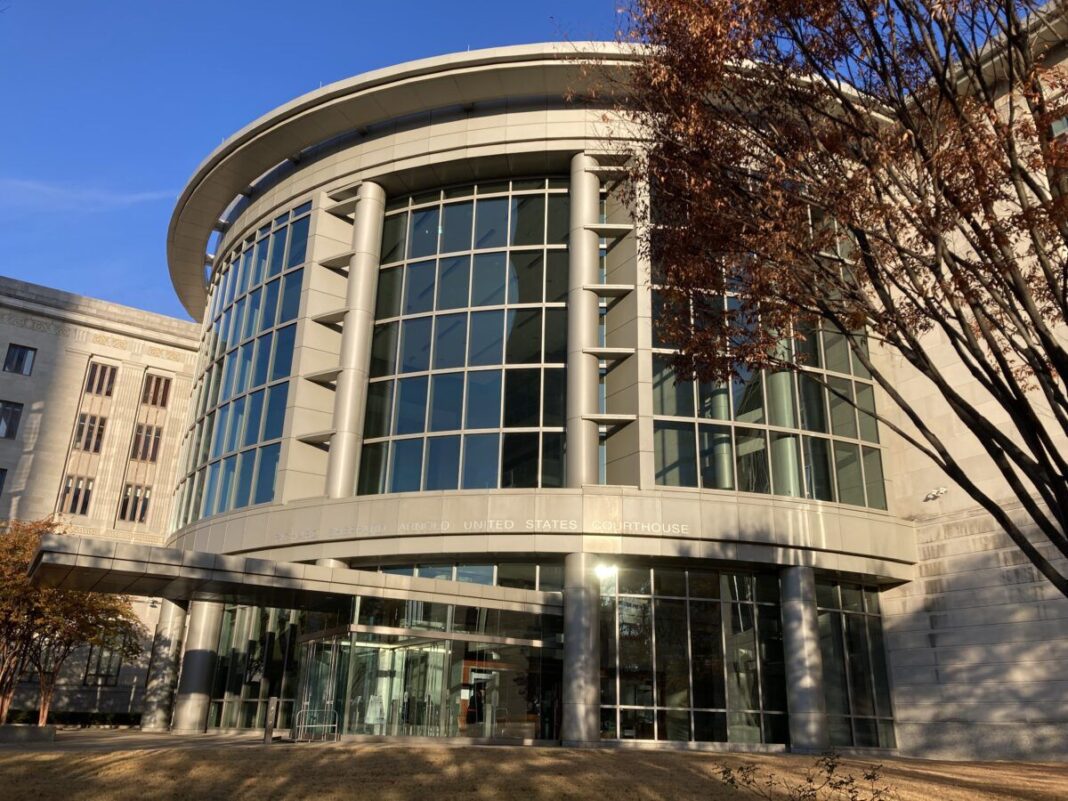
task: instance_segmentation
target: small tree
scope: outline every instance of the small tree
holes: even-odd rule
[[[6,720],[18,679],[31,667],[36,674],[40,692],[38,724],[46,724],[58,677],[69,656],[80,646],[119,648],[125,658],[139,654],[143,628],[134,613],[128,597],[35,586],[29,579],[28,570],[42,537],[57,531],[54,521],[47,519],[33,522],[11,522],[0,535],[0,722]]]
[[[803,0],[636,0],[630,7],[630,38],[649,47],[631,72],[624,112],[636,118],[644,146],[633,177],[650,185],[651,213],[650,254],[664,303],[657,315],[662,337],[680,350],[675,369],[685,378],[724,379],[745,369],[796,370],[805,364],[782,345],[816,327],[845,335],[854,357],[901,413],[900,419],[877,418],[927,457],[993,517],[1040,573],[1068,597],[1068,574],[1055,562],[1068,556],[1068,141],[1058,133],[1068,112],[1068,70],[1056,61],[1068,25],[1060,0]],[[1005,489],[977,482],[970,456],[881,362],[873,365],[862,330],[898,363],[909,366],[975,441]],[[1006,509],[1006,495],[1021,506],[1026,520]]]

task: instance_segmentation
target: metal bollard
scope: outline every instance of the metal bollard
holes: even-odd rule
[[[273,743],[273,733],[277,718],[279,702],[278,697],[268,697],[264,735],[264,744],[269,745]]]

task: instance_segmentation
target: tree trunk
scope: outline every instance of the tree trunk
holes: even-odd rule
[[[14,684],[4,690],[0,695],[0,726],[6,723],[15,690]]]
[[[42,726],[46,725],[54,691],[56,678],[55,674],[41,673],[39,682],[40,692],[38,726]]]

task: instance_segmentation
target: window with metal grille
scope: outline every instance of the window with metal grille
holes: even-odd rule
[[[88,513],[94,482],[93,478],[81,476],[67,475],[65,479],[60,504],[60,512],[75,515],[84,515]]]
[[[107,418],[83,413],[79,415],[73,445],[73,449],[94,453],[100,453]]]
[[[8,347],[3,367],[3,372],[15,373],[28,376],[31,375],[37,349],[12,343]]]
[[[157,462],[161,433],[161,427],[144,424],[137,424],[131,455],[131,459],[138,461]]]
[[[134,484],[126,484],[124,490],[119,509],[119,519],[123,521],[141,523],[145,522],[148,512],[151,494],[151,487]]]
[[[166,408],[168,402],[171,383],[171,379],[167,377],[150,374],[146,376],[142,396],[142,404],[144,404],[161,408]]]
[[[0,401],[0,439],[13,439],[16,437],[23,408],[23,404],[7,401]]]
[[[95,362],[90,362],[85,389],[86,393],[109,397],[113,394],[117,368],[113,366]]]

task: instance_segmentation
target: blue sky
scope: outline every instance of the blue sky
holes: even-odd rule
[[[164,313],[186,316],[170,289],[165,260],[166,230],[175,199],[196,166],[221,140],[260,115],[298,95],[344,77],[407,60],[461,50],[527,42],[614,38],[619,0],[409,0],[309,0],[299,1],[157,0],[0,0],[0,274]]]

